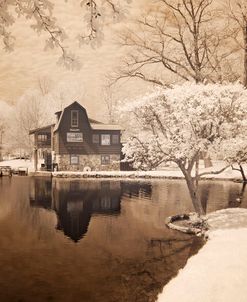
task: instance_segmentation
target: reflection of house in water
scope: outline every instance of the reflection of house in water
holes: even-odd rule
[[[95,214],[116,215],[120,213],[121,189],[121,182],[97,181],[75,181],[47,180],[35,178],[30,198],[30,202],[31,206],[36,206],[54,210],[56,212],[58,221],[57,225],[57,229],[63,231],[65,235],[69,237],[76,242],[80,240],[87,232],[91,216]]]
[[[30,196],[30,202],[31,206],[35,206],[40,207],[47,209],[51,209],[52,205],[52,183],[50,178],[36,178],[32,180],[31,184],[30,189],[31,187]]]

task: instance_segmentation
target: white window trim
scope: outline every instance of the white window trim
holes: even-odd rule
[[[74,154],[70,154],[70,165],[79,165],[80,161],[79,155]],[[71,158],[74,157],[75,159],[75,156],[78,160],[78,162],[76,163],[72,163]]]
[[[77,110],[71,110],[71,123],[71,127],[78,127],[79,125],[79,111]],[[73,113],[76,113],[77,117],[77,124],[75,125],[73,125],[72,120],[73,122],[73,118],[72,117],[73,117]]]
[[[110,155],[109,155],[105,154],[107,155],[101,155],[101,165],[110,165],[111,161],[111,159]],[[106,157],[107,156],[109,157],[109,162],[107,163],[103,163],[102,159],[104,158],[102,157]]]
[[[111,135],[106,133],[107,134],[101,134],[100,138],[100,142],[102,146],[110,146],[111,144]],[[103,136],[107,136],[105,135],[109,136],[109,144],[105,144],[101,143],[103,142]]]

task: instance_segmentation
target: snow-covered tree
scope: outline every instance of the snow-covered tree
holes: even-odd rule
[[[4,153],[8,150],[10,142],[10,127],[12,122],[11,117],[12,115],[13,117],[13,107],[3,101],[0,101],[0,162],[3,158]]]
[[[31,28],[38,34],[45,33],[47,36],[45,49],[49,48],[50,49],[58,48],[61,52],[61,57],[58,61],[68,67],[74,67],[78,66],[78,61],[72,52],[69,51],[67,45],[64,45],[64,41],[68,37],[63,26],[59,25],[56,17],[54,13],[54,8],[57,1],[51,0],[5,0],[0,2],[0,41],[2,41],[5,50],[9,51],[13,50],[15,42],[15,37],[10,30],[18,17],[22,17],[32,21]],[[78,9],[82,8],[86,24],[82,20],[82,30],[79,38],[80,42],[91,42],[99,44],[100,40],[102,40],[103,34],[102,29],[105,23],[109,23],[111,18],[116,20],[123,16],[125,11],[118,1],[114,0],[78,0]],[[124,0],[125,4],[132,0]],[[66,5],[67,0],[64,0],[64,5]]]
[[[232,138],[232,140],[230,144],[229,143],[222,146],[222,148],[224,155],[224,159],[230,164],[231,164],[233,170],[239,171],[241,174],[243,182],[246,183],[247,181],[247,177],[246,177],[244,169],[243,164],[247,163],[247,145],[246,134],[242,132],[242,135],[240,135],[236,138]]]
[[[176,163],[181,170],[186,180],[192,201],[198,212],[202,212],[199,201],[199,197],[197,187],[197,183],[200,177],[206,174],[217,174],[224,170],[227,166],[220,171],[206,172],[200,174],[195,166],[200,153],[205,152],[212,157],[222,153],[221,147],[224,145],[233,148],[233,139],[237,140],[247,129],[247,91],[239,84],[220,85],[214,84],[207,85],[187,83],[182,85],[170,88],[157,90],[151,94],[126,106],[123,110],[123,114],[129,122],[129,128],[128,130],[129,138],[123,149],[126,160],[133,161],[136,168],[145,170],[154,169],[162,163],[170,161]]]

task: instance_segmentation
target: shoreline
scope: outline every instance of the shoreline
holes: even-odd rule
[[[179,271],[177,275],[164,286],[162,291],[157,298],[156,302],[170,302],[174,301],[195,302],[200,301],[204,302],[217,301],[231,302],[234,301],[242,302],[246,301],[247,290],[246,285],[246,276],[247,266],[245,260],[247,256],[246,242],[247,238],[247,209],[229,208],[230,209],[220,210],[206,215],[209,226],[209,230],[206,232],[207,238],[205,245],[200,249],[198,253],[190,258],[184,268]]]
[[[158,179],[183,180],[184,176],[178,167],[170,165],[159,170],[145,171],[101,171],[56,171],[52,172],[48,171],[34,171],[33,163],[32,161],[18,160],[11,160],[9,161],[4,161],[0,162],[0,166],[10,166],[12,169],[17,170],[25,167],[28,171],[28,176],[41,177],[45,177],[83,179],[98,179],[102,178],[109,179],[137,179],[135,180],[142,179],[147,180]],[[199,168],[201,173],[215,173],[211,174],[204,175],[199,179],[202,180],[225,181],[229,180],[235,182],[242,182],[242,178],[240,172],[233,170],[230,166],[225,170],[219,174],[215,174],[216,172],[221,170],[225,165],[226,163],[222,161],[213,161],[213,166],[211,167],[205,168],[203,162],[200,162]],[[246,173],[247,173],[247,163],[243,166]],[[193,170],[194,174],[196,172]]]
[[[38,171],[36,172],[29,172],[28,176],[35,177],[44,177],[61,178],[94,179],[104,178],[105,179],[136,179],[136,180],[140,179],[149,180],[156,179],[161,180],[165,179],[172,180],[185,180],[184,176],[176,175],[169,175],[169,173],[163,173],[160,171],[148,172],[116,171],[105,171],[83,172],[68,172],[66,171],[56,172]],[[210,176],[205,176],[200,179],[200,181],[210,180],[215,181],[213,180],[220,181],[230,181],[242,183],[241,177],[231,176],[232,177],[220,176],[214,176],[208,175]],[[160,172],[156,174],[155,172]]]

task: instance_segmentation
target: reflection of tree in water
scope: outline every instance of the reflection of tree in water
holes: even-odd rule
[[[142,302],[154,302],[164,286],[166,284],[177,274],[178,270],[184,267],[189,257],[197,253],[202,246],[203,240],[200,238],[184,235],[182,236],[165,240],[161,239],[153,239],[148,242],[145,258],[139,259],[131,259],[124,261],[119,258],[111,259],[112,270],[118,270],[120,277],[118,291],[112,293],[111,299],[107,300],[110,302],[117,301],[127,302],[131,301]]]
[[[141,197],[146,198],[144,197],[150,198],[152,193],[152,187],[151,183],[147,182],[138,182],[134,181],[136,182],[123,182],[122,185],[122,190],[123,194],[124,194],[130,198],[135,197]]]
[[[239,191],[233,190],[229,190],[229,195],[228,199],[229,201],[228,206],[231,207],[239,207],[241,205],[242,201],[244,198],[246,187],[247,182],[243,182],[240,190]]]
[[[207,182],[205,183],[201,183],[198,189],[199,190],[200,202],[199,208],[202,208],[204,213],[207,214],[207,206],[209,202],[214,211],[220,209],[228,207],[237,207],[241,206],[242,201],[245,200],[246,183],[242,183],[240,188],[238,184],[232,182],[228,182],[228,186],[227,191],[224,183],[211,183]],[[194,208],[197,213],[198,205],[193,204]],[[215,205],[212,207],[212,203]],[[224,202],[225,199],[225,204]]]
[[[199,193],[200,197],[201,205],[205,214],[207,211],[207,206],[209,195],[210,189],[210,185],[208,184],[205,184],[201,185]]]

